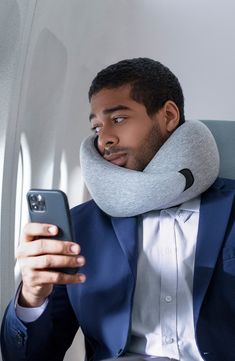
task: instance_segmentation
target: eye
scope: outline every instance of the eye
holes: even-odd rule
[[[90,129],[96,134],[100,134],[99,133],[101,129],[101,126],[95,125]]]
[[[113,118],[113,120],[115,123],[119,123],[123,122],[126,118],[122,116],[118,116],[118,117]]]

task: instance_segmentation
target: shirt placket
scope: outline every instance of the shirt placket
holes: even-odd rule
[[[177,320],[176,315],[177,307],[176,303],[177,299],[178,271],[177,266],[177,253],[175,233],[175,218],[172,214],[165,210],[160,213],[161,222],[160,223],[160,236],[162,240],[160,248],[160,272],[161,276],[160,295],[160,320],[162,339],[162,349],[164,354],[174,358],[179,359],[179,352],[177,342]]]

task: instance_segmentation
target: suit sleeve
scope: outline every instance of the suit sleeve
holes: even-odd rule
[[[5,313],[3,320],[1,334],[1,344],[3,361],[62,361],[67,350],[70,346],[79,327],[77,319],[70,304],[67,293],[66,286],[55,286],[52,294],[50,297],[48,305],[42,315],[36,321],[28,323],[24,323],[17,318],[15,311],[14,299],[9,305]]]

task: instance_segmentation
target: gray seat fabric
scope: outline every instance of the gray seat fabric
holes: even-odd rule
[[[226,178],[235,179],[235,121],[211,120],[201,120],[206,125],[207,125],[210,130],[215,138],[218,148],[220,156],[220,169],[219,176]]]

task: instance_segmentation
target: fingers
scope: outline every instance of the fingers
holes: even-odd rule
[[[37,223],[29,223],[24,227],[22,237],[23,242],[24,241],[31,241],[40,236],[40,237],[44,236],[47,237],[54,236],[58,233],[58,229],[57,226],[49,224]]]
[[[80,255],[80,246],[76,243],[69,241],[55,240],[56,236],[58,233],[58,229],[55,225],[35,223],[28,223],[24,228],[20,244],[17,250],[16,254],[22,274],[23,288],[24,292],[22,298],[24,303],[33,307],[41,303],[52,291],[54,284],[68,284],[83,283],[86,279],[85,275],[81,273],[71,274],[66,274],[58,271],[58,269],[69,268],[75,268],[82,267],[85,263],[84,257]]]
[[[32,223],[28,223],[24,228],[20,244],[16,252],[17,259],[42,255],[46,254],[50,254],[73,255],[80,255],[80,246],[76,243],[68,241],[64,241],[47,238],[42,238],[45,237],[55,236],[58,232],[58,228],[56,226],[48,224]]]
[[[25,277],[25,284],[26,284],[30,285],[31,289],[33,288],[37,289],[38,288],[43,289],[41,288],[48,286],[46,285],[65,284],[71,284],[84,283],[87,277],[83,274],[79,273],[71,275],[59,272],[47,271],[43,270],[45,271],[29,272]]]
[[[19,258],[34,256],[37,256],[45,254],[51,254],[78,255],[80,252],[80,246],[77,244],[72,242],[66,241],[46,239],[41,238],[41,239],[34,240],[33,242],[22,242],[18,248],[16,252],[16,256],[19,260]]]
[[[81,267],[85,264],[85,260],[83,256],[72,256],[56,255],[52,255],[46,254],[40,256],[34,257],[30,257],[24,258],[23,266],[22,269],[22,273],[24,273],[24,269],[42,270],[42,269],[46,270],[56,268],[62,268],[66,267],[72,268]]]

